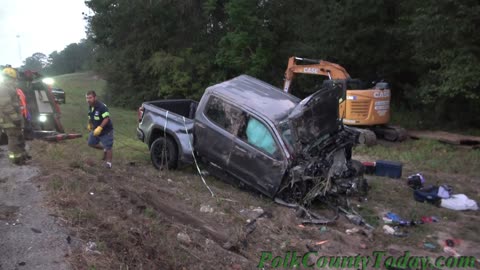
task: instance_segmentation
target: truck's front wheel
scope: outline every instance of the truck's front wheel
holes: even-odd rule
[[[177,167],[178,157],[178,153],[177,148],[175,142],[171,138],[167,137],[158,137],[152,144],[150,149],[152,164],[153,162],[154,167],[160,170],[167,169],[174,169]]]

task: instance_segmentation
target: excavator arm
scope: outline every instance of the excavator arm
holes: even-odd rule
[[[292,81],[297,73],[303,74],[307,74],[320,75],[326,76],[330,79],[347,79],[351,77],[346,70],[342,66],[327,61],[314,59],[302,58],[293,56],[289,58],[288,65],[285,74],[285,80],[283,90],[288,93]],[[310,64],[297,64],[297,61],[305,62]]]

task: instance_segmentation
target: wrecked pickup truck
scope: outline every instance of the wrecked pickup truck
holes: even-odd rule
[[[296,98],[267,83],[246,75],[243,75],[207,88],[199,103],[191,100],[162,100],[143,103],[139,110],[139,124],[137,130],[137,137],[149,146],[152,161],[155,167],[162,168],[166,166],[173,169],[180,163],[189,163],[193,161],[192,152],[204,163],[210,167],[220,170],[272,198],[279,198],[287,202],[308,204],[317,197],[333,196],[356,193],[366,188],[366,183],[363,177],[363,165],[359,162],[351,159],[352,147],[358,138],[359,133],[343,125],[338,117],[338,101],[342,87],[332,82],[303,100]]]

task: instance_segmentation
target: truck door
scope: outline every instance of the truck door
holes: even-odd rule
[[[204,158],[208,160],[212,165],[220,167],[220,169],[225,170],[228,166],[230,160],[230,156],[233,145],[234,132],[236,123],[235,118],[240,115],[240,110],[226,102],[220,98],[212,95],[209,98],[203,111],[196,116],[195,127],[195,145],[194,149]]]
[[[228,170],[233,175],[267,195],[273,198],[281,184],[285,172],[287,167],[287,161],[282,149],[279,144],[273,131],[265,122],[251,115],[245,114],[242,123],[234,139],[234,146],[231,155]]]

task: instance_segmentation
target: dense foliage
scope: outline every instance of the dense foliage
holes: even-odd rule
[[[55,51],[46,56],[45,54],[39,52],[35,53],[31,56],[26,58],[21,69],[28,69],[34,71],[40,72],[43,74],[52,76],[62,74],[71,73],[89,70],[93,67],[92,62],[94,58],[94,44],[88,40],[82,40],[81,42],[69,44],[66,48],[59,52]]]
[[[352,76],[369,81],[384,79],[391,83],[397,108],[423,110],[423,117],[439,120],[452,120],[479,123],[480,103],[480,35],[475,34],[476,26],[480,25],[480,2],[474,0],[406,1],[382,0],[188,0],[183,1],[165,0],[139,0],[134,3],[130,0],[87,0],[86,4],[94,12],[87,19],[89,23],[88,39],[95,44],[96,68],[108,82],[108,88],[114,103],[135,108],[143,100],[173,97],[199,98],[206,86],[244,73],[252,75],[281,87],[288,57],[295,56],[328,60],[344,66]],[[310,89],[310,75],[298,76],[297,89]]]

